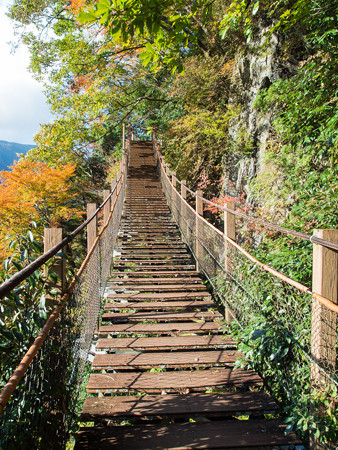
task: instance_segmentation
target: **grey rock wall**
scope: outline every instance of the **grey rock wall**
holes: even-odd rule
[[[224,187],[224,193],[233,196],[238,196],[245,192],[249,201],[251,200],[250,183],[262,169],[264,156],[271,131],[272,112],[268,112],[264,114],[258,112],[254,107],[254,102],[259,91],[267,88],[275,81],[280,78],[286,78],[297,72],[297,61],[292,59],[285,61],[281,55],[281,43],[277,35],[273,34],[267,43],[266,34],[267,28],[262,27],[257,35],[246,47],[245,51],[237,54],[231,90],[232,94],[229,100],[229,104],[241,104],[241,111],[238,117],[231,122],[229,132],[230,139],[235,143],[245,135],[245,139],[249,140],[251,149],[250,156],[244,156],[239,153],[225,156],[224,167],[225,178]]]

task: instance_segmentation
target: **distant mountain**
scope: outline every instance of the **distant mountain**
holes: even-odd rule
[[[14,160],[18,160],[17,154],[23,153],[26,154],[30,149],[34,147],[33,145],[28,145],[11,142],[0,140],[0,171],[9,169],[7,168],[13,164]]]

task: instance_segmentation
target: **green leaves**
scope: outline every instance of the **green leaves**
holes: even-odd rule
[[[95,21],[107,28],[116,42],[121,42],[128,45],[133,41],[143,40],[148,48],[142,52],[140,57],[143,65],[156,72],[165,64],[174,73],[175,71],[182,72],[182,65],[181,60],[188,49],[204,49],[208,44],[205,34],[205,26],[212,6],[205,0],[195,3],[188,3],[178,0],[137,0],[133,1],[127,0],[112,1],[100,0],[93,7],[87,8],[85,12],[81,12],[78,16],[78,20],[84,24],[91,24]]]
[[[266,335],[266,331],[264,330],[257,329],[252,332],[251,337],[250,339],[253,340],[261,339],[262,337]]]
[[[82,11],[78,14],[77,18],[80,23],[85,24],[90,24],[96,22],[98,19],[99,23],[103,25],[107,23],[110,11],[112,6],[109,0],[100,0],[96,2],[96,6],[89,9],[86,11]]]
[[[54,280],[59,280],[51,270],[51,262],[46,267],[46,274],[39,270],[33,273],[23,282],[6,296],[0,303],[0,313],[1,317],[0,324],[0,383],[3,384],[11,373],[16,367],[22,357],[34,340],[47,318],[49,310],[46,305],[46,296],[52,297],[58,295],[58,291],[54,291],[48,285],[47,281],[54,275]],[[4,271],[0,273],[0,283],[6,280],[26,266],[41,253],[41,245],[35,239],[31,230],[28,230],[26,234],[21,235],[14,239],[10,235],[12,252],[12,256],[4,261]]]
[[[95,13],[81,12],[77,17],[80,23],[84,24],[88,23],[95,22],[97,18],[97,16]]]

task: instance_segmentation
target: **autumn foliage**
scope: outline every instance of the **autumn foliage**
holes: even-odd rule
[[[71,184],[71,179],[74,174],[75,164],[68,164],[52,169],[48,164],[26,158],[22,158],[7,171],[0,172],[0,238],[2,245],[0,257],[5,255],[5,238],[8,234],[25,230],[31,221],[35,221],[41,227],[57,227],[61,222],[80,215],[79,209],[73,206],[76,194]]]

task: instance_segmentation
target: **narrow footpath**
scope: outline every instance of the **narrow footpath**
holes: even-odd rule
[[[219,330],[220,321],[223,319],[205,286],[204,280],[196,270],[195,262],[182,241],[177,226],[173,221],[162,191],[150,142],[133,142],[131,150],[126,199],[119,236],[119,256],[115,257],[112,277],[107,287],[107,300],[96,344],[96,352],[87,389],[89,395],[84,404],[81,420],[95,425],[81,428],[76,438],[75,450],[90,449],[102,450],[114,448],[126,450],[151,449],[188,449],[293,448],[301,443],[294,434],[284,435],[285,426],[281,420],[265,417],[276,414],[277,406],[262,388],[262,380],[255,372],[232,368],[239,354],[232,336],[224,336]]]

